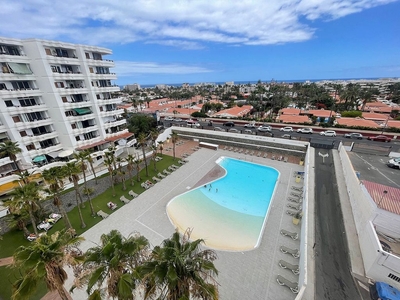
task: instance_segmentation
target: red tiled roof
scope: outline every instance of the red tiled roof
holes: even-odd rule
[[[383,114],[379,113],[369,112],[363,112],[362,115],[363,118],[366,119],[370,120],[385,121],[387,120],[388,115]]]
[[[400,189],[368,181],[362,180],[363,184],[372,198],[379,208],[384,209],[390,212],[400,215]],[[384,193],[385,190],[388,193]]]
[[[78,150],[83,150],[92,148],[103,144],[107,143],[107,141],[103,140],[102,141],[96,142],[92,144],[86,145],[79,148],[76,149]]]
[[[387,124],[388,127],[391,127],[400,128],[400,121],[394,120],[389,120]]]
[[[289,115],[283,114],[285,115],[280,115],[277,119],[277,121],[284,123],[311,123],[311,121],[309,117],[307,116],[293,115]]]
[[[222,110],[217,113],[216,113],[212,116],[227,116],[238,117],[243,116],[250,112],[250,111],[252,108],[252,106],[250,105],[243,105],[242,107],[236,106],[228,109]]]
[[[294,108],[284,108],[280,110],[281,115],[282,114],[289,115],[299,115],[301,111],[300,109]]]
[[[300,113],[305,114],[310,114],[316,117],[325,117],[334,116],[337,114],[333,111],[327,110],[319,109],[321,110],[310,110],[306,111],[304,110]]]
[[[367,127],[376,128],[380,127],[377,123],[371,120],[366,120],[362,118],[353,118],[341,117],[343,118],[336,119],[336,120],[339,125],[352,126],[362,126]]]
[[[122,139],[126,139],[134,135],[134,134],[130,132],[127,132],[123,133],[119,135],[104,139],[107,141],[112,142]]]

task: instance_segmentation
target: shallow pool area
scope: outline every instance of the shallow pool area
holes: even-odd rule
[[[170,201],[167,206],[167,211],[170,221],[182,232],[188,228],[192,228],[192,239],[204,239],[207,246],[219,250],[242,251],[254,249],[259,243],[270,205],[280,173],[273,168],[226,157],[221,157],[215,162],[225,170],[225,175],[216,180],[177,196]]]

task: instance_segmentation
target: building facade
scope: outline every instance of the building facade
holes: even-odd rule
[[[111,82],[118,77],[109,70],[114,67],[114,61],[103,58],[113,53],[110,49],[45,40],[31,39],[19,40],[0,37],[0,142],[8,139],[17,142],[22,151],[18,156],[18,162],[21,169],[28,169],[36,163],[40,163],[57,158],[60,152],[88,149],[99,150],[120,139],[132,136],[126,129],[126,119],[122,117],[123,109],[117,109],[117,105],[123,101],[118,95],[120,88]],[[4,175],[17,168],[8,158],[0,158],[0,174]]]

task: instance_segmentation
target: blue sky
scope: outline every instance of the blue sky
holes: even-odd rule
[[[240,81],[297,80],[388,77],[400,77],[400,0],[229,0],[181,0],[177,1],[157,0],[68,0],[58,1],[36,0],[0,0],[0,36],[18,38],[36,38],[94,45],[111,48],[114,54],[107,58],[116,61],[117,84],[123,85],[132,83],[147,84]]]

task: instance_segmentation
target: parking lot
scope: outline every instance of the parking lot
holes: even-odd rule
[[[397,188],[400,188],[400,170],[387,167],[385,163],[389,160],[389,156],[383,156],[367,154],[351,152],[348,152],[349,157],[351,160],[354,170],[360,173],[360,179],[369,181]]]

